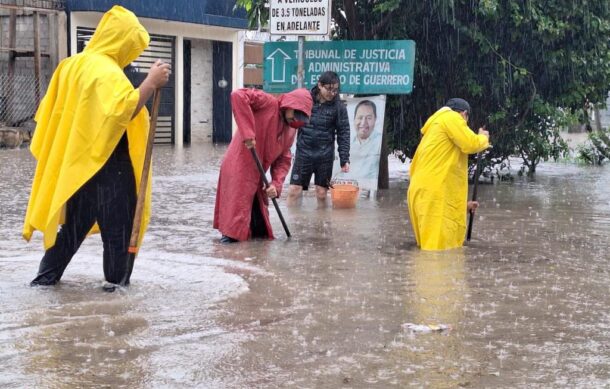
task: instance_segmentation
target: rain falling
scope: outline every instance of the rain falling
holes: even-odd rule
[[[600,110],[608,105],[608,2],[324,1],[327,20],[305,21],[310,12],[299,11],[297,20],[280,21],[279,27],[295,29],[273,34],[273,24],[258,25],[274,13],[266,1],[228,0],[117,2],[133,8],[113,10],[122,17],[101,17],[116,2],[45,0],[0,1],[0,388],[610,388],[610,135],[602,130]],[[295,207],[287,207],[288,177],[278,201],[291,235],[270,203],[269,212],[276,240],[256,239],[221,244],[221,232],[212,227],[223,155],[245,145],[268,166],[288,165],[287,150],[308,123],[334,148],[342,116],[346,144],[370,145],[376,129],[379,148],[372,155],[376,189],[378,172],[387,173],[378,156],[390,154],[386,189],[386,174],[379,174],[380,190],[360,189],[355,208],[334,207],[317,199],[313,184]],[[477,186],[473,238],[464,247],[435,252],[418,249],[408,211],[407,189],[415,180],[408,170],[420,139],[421,129],[435,110],[450,111],[465,133],[480,126],[494,148],[478,149],[484,178]],[[56,286],[31,285],[44,253],[43,235],[37,230],[30,242],[23,241],[24,221],[37,165],[53,189],[58,169],[77,166],[63,176],[75,179],[100,175],[103,151],[112,152],[113,173],[102,186],[76,185],[52,213],[49,198],[64,189],[33,195],[50,212],[25,228],[45,230],[45,238],[56,233],[57,210],[77,192],[96,205],[119,203],[130,211],[104,214],[129,222],[135,207],[116,199],[129,198],[141,176],[147,130],[152,141],[152,216],[142,244],[129,244],[134,271],[118,280],[107,281],[105,254],[126,249],[126,227],[105,246],[99,234],[87,236]],[[290,92],[304,81],[313,93],[301,90],[298,105],[282,107],[250,89],[240,104],[238,88],[258,88],[270,93]],[[260,178],[239,162],[229,174],[237,183],[229,193],[244,194]],[[315,126],[311,106],[332,103],[327,126]],[[580,150],[559,137],[571,124],[574,136],[588,137]],[[441,107],[447,98],[462,96],[473,103],[473,108]],[[337,153],[337,169],[358,165],[351,145],[351,160]],[[322,70],[337,70],[338,81],[316,84]],[[38,165],[27,145],[56,157],[39,159]],[[369,100],[356,126],[356,100]],[[290,7],[324,2],[303,0],[282,3]],[[113,39],[96,38],[97,22]],[[51,78],[55,69],[78,70]],[[223,195],[240,212],[242,203]],[[64,156],[85,155],[90,159],[75,161]],[[302,36],[306,29],[325,39]],[[95,51],[101,39],[109,51]],[[466,174],[468,157],[459,155]],[[122,140],[114,139],[131,122]],[[143,101],[149,98],[150,122]]]
[[[392,187],[369,198],[361,197],[355,209],[317,209],[315,196],[305,196],[302,207],[283,209],[293,237],[286,239],[276,215],[271,212],[277,239],[252,241],[227,246],[218,244],[219,233],[211,228],[218,167],[225,148],[200,145],[185,149],[157,147],[154,154],[153,217],[133,272],[131,287],[109,294],[102,292],[101,243],[98,235],[87,238],[57,287],[29,287],[42,253],[40,235],[26,245],[19,236],[34,162],[26,148],[0,152],[0,173],[2,177],[0,233],[0,386],[5,387],[232,387],[236,388],[269,387],[604,387],[610,379],[608,271],[610,208],[606,191],[610,184],[609,167],[589,168],[565,164],[541,164],[535,179],[520,179],[511,184],[480,185],[479,190],[480,209],[475,222],[472,241],[465,248],[437,253],[417,250],[406,207],[407,168],[395,159],[390,165]]]

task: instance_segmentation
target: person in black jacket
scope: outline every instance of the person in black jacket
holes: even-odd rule
[[[320,75],[316,86],[311,89],[311,93],[314,104],[309,123],[298,130],[296,153],[291,175],[287,205],[295,205],[301,197],[302,191],[307,190],[313,174],[318,203],[321,207],[325,205],[332,174],[335,149],[335,138],[337,142],[341,168],[342,172],[349,172],[350,129],[346,107],[339,98],[340,81],[338,75],[330,70]]]

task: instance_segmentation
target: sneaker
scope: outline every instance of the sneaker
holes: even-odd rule
[[[223,244],[228,244],[238,242],[238,240],[225,235],[222,235],[221,239],[220,237],[220,243]]]

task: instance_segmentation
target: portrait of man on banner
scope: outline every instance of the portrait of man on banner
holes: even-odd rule
[[[385,108],[385,95],[360,98],[347,98],[347,108],[350,125],[351,140],[350,147],[350,173],[341,173],[338,160],[334,161],[333,178],[356,180],[361,189],[376,190],[377,186]]]

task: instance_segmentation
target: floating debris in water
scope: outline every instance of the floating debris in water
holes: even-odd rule
[[[419,333],[438,332],[449,331],[453,328],[449,325],[441,324],[423,324],[406,323],[402,324],[403,329],[404,329],[414,333]]]

